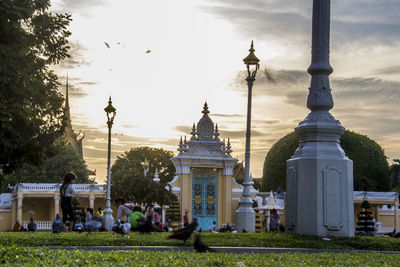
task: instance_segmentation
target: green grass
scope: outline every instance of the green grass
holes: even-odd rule
[[[124,252],[114,251],[110,252],[90,251],[79,251],[51,250],[44,248],[36,248],[17,246],[0,246],[0,263],[12,266],[38,266],[42,265],[47,266],[339,266],[398,266],[400,261],[400,255],[375,253],[330,253],[312,254],[290,253],[279,254],[275,253],[271,254],[242,254],[220,253],[207,253],[203,254],[192,252],[182,251],[166,252],[154,252],[134,251]]]
[[[359,236],[352,238],[333,238],[329,241],[325,241],[319,238],[310,236],[298,236],[281,233],[271,232],[273,233],[239,233],[235,234],[227,233],[202,233],[202,237],[203,241],[211,246],[253,247],[295,248],[336,249],[377,250],[386,251],[390,250],[395,251],[400,251],[400,239],[391,238]],[[13,245],[32,246],[38,247],[39,246],[183,246],[183,242],[178,240],[166,239],[170,233],[158,233],[149,235],[136,233],[131,233],[122,240],[120,235],[110,233],[100,232],[89,235],[85,234],[71,233],[54,234],[46,232],[38,232],[34,233],[22,232],[2,232],[0,235],[0,245],[7,246]],[[188,240],[186,246],[191,246],[192,240]]]

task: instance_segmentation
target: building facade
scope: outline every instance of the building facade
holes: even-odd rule
[[[207,231],[212,228],[214,221],[219,228],[222,224],[229,223],[236,223],[235,212],[238,206],[238,202],[243,191],[243,187],[237,183],[233,176],[233,171],[237,160],[231,156],[231,147],[229,138],[227,142],[220,140],[218,126],[214,124],[210,117],[207,103],[205,103],[202,111],[203,115],[197,125],[193,124],[193,128],[191,133],[191,137],[189,141],[181,138],[178,150],[179,154],[171,159],[176,169],[176,176],[174,180],[170,182],[172,189],[179,199],[181,215],[182,216],[187,212],[190,219],[194,215],[198,220],[199,226],[203,231]],[[254,196],[259,192],[252,187],[251,193]]]
[[[17,220],[22,225],[27,224],[32,216],[37,223],[38,229],[44,230],[51,229],[52,222],[59,213],[62,217],[60,203],[60,193],[59,189],[62,184],[48,184],[26,183],[21,183],[12,187],[12,194],[1,194],[0,217],[0,231],[5,231],[12,230]],[[99,208],[105,209],[105,195],[106,185],[90,184],[74,184],[73,187],[78,194],[80,205],[85,208],[91,208],[95,210]]]

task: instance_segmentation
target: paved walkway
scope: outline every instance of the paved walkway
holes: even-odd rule
[[[275,248],[253,247],[210,247],[213,249],[220,252],[233,253],[260,253],[264,254],[273,253],[372,253],[395,254],[400,254],[400,251],[384,251],[362,250],[350,250],[328,249],[315,249],[293,248]],[[172,247],[166,246],[58,246],[52,246],[48,249],[79,250],[88,250],[111,251],[131,251],[135,250],[148,251],[191,251],[194,249],[191,247],[177,246]]]

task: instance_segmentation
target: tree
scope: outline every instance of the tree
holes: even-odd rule
[[[31,164],[41,164],[45,161],[48,145],[54,143],[62,134],[63,98],[57,89],[58,85],[57,76],[48,68],[52,64],[57,64],[62,59],[68,56],[67,52],[69,48],[67,38],[71,33],[65,29],[71,20],[70,15],[64,14],[55,14],[48,11],[50,4],[50,0],[39,0],[35,1],[27,0],[2,0],[0,4],[0,117],[0,167],[3,173],[8,174],[22,165]]]
[[[121,196],[132,202],[150,203],[155,202],[161,205],[169,203],[176,198],[172,193],[166,190],[165,187],[173,178],[175,173],[175,167],[170,159],[173,157],[173,153],[166,150],[147,147],[141,147],[137,148],[134,148],[118,157],[111,169],[111,180],[112,188],[111,193],[113,198]],[[144,171],[143,164],[145,160],[149,161],[149,170],[145,178]],[[159,183],[152,181],[156,168],[158,169],[160,181]]]
[[[396,162],[390,166],[390,178],[392,181],[392,190],[400,193],[400,161],[399,159],[395,159],[392,161]]]
[[[45,161],[43,165],[34,165],[26,163],[9,175],[5,175],[5,183],[8,184],[14,185],[18,183],[62,183],[66,173],[72,171],[77,175],[76,183],[95,183],[88,178],[88,172],[84,161],[72,146],[65,143],[60,139],[48,148],[50,155]]]
[[[364,135],[346,130],[341,139],[341,146],[347,155],[353,162],[353,172],[354,190],[383,191],[388,191],[392,189],[391,180],[389,176],[389,166],[386,157],[382,148],[373,140]],[[294,153],[298,145],[299,139],[296,133],[292,132],[282,138],[276,143],[272,147],[268,153],[264,162],[262,189],[264,191],[275,190],[277,187],[286,188],[286,162]]]

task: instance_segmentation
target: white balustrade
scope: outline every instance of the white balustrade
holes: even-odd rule
[[[14,191],[14,192],[19,191],[36,191],[40,192],[47,191],[58,191],[62,184],[58,184],[26,183],[21,183],[14,186],[12,187]],[[106,190],[106,185],[96,184],[73,184],[73,187],[75,191],[82,192],[105,192]]]
[[[37,226],[37,230],[47,230],[52,229],[52,221],[35,221],[35,222]],[[27,227],[29,223],[29,221],[24,221],[23,223],[23,227],[27,229]]]

